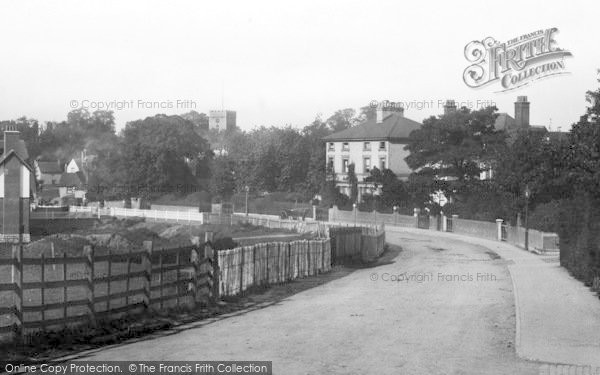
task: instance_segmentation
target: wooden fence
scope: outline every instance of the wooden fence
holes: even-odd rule
[[[251,287],[280,283],[329,271],[331,267],[331,251],[329,238],[322,240],[305,240],[289,242],[279,242],[265,243],[222,251],[218,252],[219,275],[219,296],[233,296],[242,293]]]
[[[349,261],[357,261],[370,262],[380,257],[384,250],[385,242],[385,233],[384,226],[377,226],[373,227],[333,227],[329,228],[329,236],[331,239],[332,264],[342,264]]]
[[[33,331],[59,328],[86,322],[93,325],[98,321],[129,312],[147,310],[158,311],[179,306],[193,306],[198,303],[207,304],[211,296],[212,268],[210,257],[205,257],[199,248],[193,246],[159,250],[153,249],[151,242],[146,241],[143,250],[124,253],[95,254],[92,246],[85,246],[81,256],[71,256],[65,252],[63,256],[49,257],[23,258],[23,246],[13,245],[11,258],[0,259],[0,268],[3,280],[10,276],[10,281],[0,280],[0,334],[13,333],[12,338],[22,338]]]

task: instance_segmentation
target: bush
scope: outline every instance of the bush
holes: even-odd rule
[[[563,267],[567,268],[574,277],[582,281],[587,285],[591,285],[600,278],[600,200],[581,194],[572,199],[564,200],[560,204],[558,232],[560,239],[560,262]]]
[[[212,244],[213,248],[216,250],[226,250],[235,248],[239,246],[239,244],[235,241],[234,241],[232,237],[222,237],[215,240]]]

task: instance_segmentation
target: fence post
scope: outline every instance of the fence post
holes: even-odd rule
[[[212,248],[211,242],[207,242],[205,245],[209,253],[212,249],[212,253],[213,258],[212,263],[213,270],[212,275],[212,290],[211,301],[214,305],[220,299],[219,294],[220,292],[219,287],[221,274],[220,273],[219,259],[218,254],[218,250]],[[212,239],[212,232],[206,232],[211,234]]]
[[[88,310],[89,314],[90,324],[94,326],[96,325],[95,298],[94,283],[94,253],[93,249],[91,245],[85,245],[83,249],[83,255],[87,258],[85,273],[87,275],[88,287],[87,293],[88,303]]]
[[[442,214],[442,230],[443,232],[447,232],[447,216],[444,214]]]
[[[63,304],[64,302],[63,308],[64,326],[65,330],[67,328],[68,308],[68,300],[67,273],[67,263],[68,263],[67,259],[68,255],[66,249],[65,249],[63,253],[63,280],[64,284],[63,289]]]
[[[502,227],[503,219],[496,219],[497,229],[497,239],[498,241],[502,241]]]
[[[152,269],[152,261],[153,241],[143,241],[143,246],[145,253],[142,259],[142,266],[145,271],[146,276],[144,280],[144,303],[147,310],[151,310],[151,291]]]
[[[22,245],[12,245],[12,256],[13,260],[12,273],[12,282],[15,286],[13,297],[15,312],[19,322],[14,324],[14,329],[16,341],[22,342],[24,330],[23,327],[23,288],[22,290],[23,282],[23,258],[22,260],[23,250]],[[14,273],[19,272],[18,276]]]
[[[240,296],[243,292],[244,278],[244,268],[245,264],[244,253],[244,247],[239,247],[240,251],[240,266],[239,264],[240,272]]]

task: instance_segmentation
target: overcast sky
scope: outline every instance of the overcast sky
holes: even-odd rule
[[[517,95],[527,95],[531,103],[531,124],[559,126],[565,131],[585,110],[585,90],[598,88],[596,69],[600,68],[600,47],[596,28],[600,6],[598,0],[561,2],[485,1],[304,1],[106,1],[45,1],[1,1],[0,6],[0,119],[14,119],[24,115],[43,121],[65,119],[72,106],[97,102],[134,101],[133,106],[115,112],[119,128],[129,121],[160,113],[183,113],[193,109],[199,112],[225,107],[237,111],[238,125],[244,129],[259,125],[281,125],[306,126],[321,112],[325,118],[340,108],[359,108],[374,100],[434,102],[434,106],[419,110],[410,106],[405,111],[406,116],[418,121],[442,111],[436,104],[448,98],[476,105],[478,100],[495,102],[501,112],[513,113],[513,103]],[[573,57],[564,61],[570,74],[542,80],[515,91],[498,93],[498,85],[473,90],[464,84],[462,74],[468,63],[463,54],[466,43],[490,36],[505,41],[533,31],[551,27],[560,29],[555,39],[560,47],[572,51]],[[138,101],[170,102],[174,108],[154,108]]]

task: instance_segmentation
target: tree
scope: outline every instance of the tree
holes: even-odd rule
[[[409,194],[405,183],[399,179],[397,177],[392,170],[388,169],[379,170],[377,167],[373,167],[370,172],[370,175],[364,180],[372,185],[372,195],[371,199],[375,199],[378,209],[392,208],[394,206],[407,206],[409,203]],[[381,190],[380,194],[376,195],[374,194]]]
[[[442,186],[447,197],[457,197],[468,193],[469,182],[477,180],[480,174],[482,165],[493,165],[498,156],[506,146],[505,140],[506,136],[503,131],[497,131],[494,127],[496,116],[496,107],[488,107],[475,112],[463,107],[458,111],[449,113],[442,116],[426,119],[420,129],[413,131],[410,135],[408,143],[405,147],[410,153],[406,160],[409,167],[426,177],[433,179],[447,180],[448,183]]]
[[[348,178],[348,182],[350,185],[350,200],[355,203],[357,203],[358,199],[358,180],[355,171],[355,167],[354,163],[352,163],[348,165],[348,170],[347,174]]]
[[[334,132],[344,130],[351,127],[355,125],[356,121],[355,114],[356,116],[356,110],[349,108],[345,108],[347,109],[338,110],[331,116],[326,120],[328,127]]]
[[[212,163],[212,172],[210,188],[212,193],[227,201],[231,198],[235,190],[236,186],[234,165],[234,161],[228,156],[218,156],[220,157],[215,157]]]
[[[197,181],[190,168],[190,161],[203,157],[203,162],[207,162],[206,157],[209,151],[209,144],[193,130],[195,125],[179,116],[156,115],[156,116],[128,123],[123,131],[123,139],[121,155],[122,159],[120,166],[125,173],[125,184],[133,189],[130,193],[134,194],[138,193],[142,196],[146,196],[183,191],[183,187],[189,188],[190,185],[196,185]]]
[[[526,201],[524,194],[526,186],[532,194],[528,200],[530,209],[534,209],[536,205],[549,202],[554,199],[558,199],[568,194],[569,185],[566,181],[567,158],[565,158],[568,147],[565,141],[545,131],[527,129],[519,132],[514,141],[508,148],[507,152],[500,155],[495,167],[493,181],[500,189],[507,193],[507,201],[497,203],[515,207],[522,212]]]

